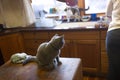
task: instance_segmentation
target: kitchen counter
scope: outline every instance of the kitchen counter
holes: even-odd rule
[[[64,23],[57,26],[49,27],[37,27],[33,26],[23,27],[11,28],[7,28],[0,32],[0,35],[10,34],[13,33],[25,31],[53,31],[51,30],[55,31],[53,30],[58,31],[84,31],[99,30],[106,30],[108,29],[104,27],[100,27],[96,28],[95,26],[91,25],[90,26],[88,25],[89,23],[88,21],[87,23],[85,22],[86,23],[82,22],[78,23],[80,22],[75,22],[73,23]]]

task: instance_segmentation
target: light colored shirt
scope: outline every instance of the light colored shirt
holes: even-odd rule
[[[120,0],[109,0],[106,13],[107,16],[112,17],[112,19],[109,25],[108,30],[109,31],[120,28]]]

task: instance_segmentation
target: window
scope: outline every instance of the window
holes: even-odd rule
[[[59,12],[65,11],[64,10],[66,7],[67,6],[66,3],[57,1],[55,0],[43,0],[45,1],[41,0],[32,0],[32,6],[34,10],[36,18],[39,18],[41,16],[40,11],[43,10],[47,11],[49,14],[50,8],[57,7],[59,10]],[[100,13],[105,13],[107,1],[109,0],[78,0],[78,4],[80,8],[88,8],[89,5],[90,9],[87,11],[85,11],[85,14]],[[81,15],[84,15],[84,12],[81,12]]]
[[[56,8],[60,11],[59,12],[65,11],[64,10],[66,7],[66,3],[61,2],[54,0],[43,0],[45,1],[41,0],[32,0],[32,5],[36,18],[42,17],[41,16],[41,13],[39,13],[43,10],[45,10],[48,14],[50,12],[50,8]],[[42,15],[43,17],[44,15],[45,14]]]
[[[106,9],[107,0],[84,0],[85,2],[84,1],[85,5],[85,7],[86,9],[89,5],[90,9],[87,11],[85,11],[85,14],[100,13],[105,13]]]

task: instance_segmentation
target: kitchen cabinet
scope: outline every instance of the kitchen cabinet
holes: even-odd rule
[[[49,41],[55,34],[64,35],[65,40],[65,44],[62,50],[61,49],[61,53],[60,56],[63,57],[68,57],[81,58],[82,60],[83,70],[85,71],[94,72],[98,72],[100,69],[100,53],[99,46],[100,48],[99,41],[99,31],[71,31],[67,30],[69,31],[64,31],[60,30],[60,31],[53,30],[51,31],[31,31],[22,32],[23,37],[24,41],[25,51],[27,54],[35,55],[38,47],[40,44],[46,41]]]
[[[83,63],[83,70],[87,71],[88,73],[88,71],[91,72],[96,72],[100,70],[100,69],[99,65],[100,66],[99,62],[100,64],[100,60],[99,45],[99,40],[76,40],[74,41],[75,47],[75,51],[77,52],[73,52],[76,54],[74,56],[82,59]]]
[[[4,64],[4,61],[3,56],[1,50],[0,51],[0,66]]]
[[[22,32],[23,37],[24,41],[25,52],[28,54],[32,55],[36,55],[38,46],[42,43],[48,41],[49,39],[47,30],[46,32],[40,31],[42,32],[38,31],[31,31],[29,32]]]
[[[81,58],[82,60],[83,71],[92,72],[98,72],[100,69],[100,51],[99,36],[99,31],[52,31],[48,33],[50,34],[49,35],[51,38],[54,34],[58,33],[57,34],[63,35],[64,33],[65,41],[65,45],[61,52],[60,56],[65,57],[70,57]]]
[[[108,31],[105,30],[103,31],[101,31],[100,38],[101,36],[100,42],[101,40],[100,44],[101,42],[101,72],[103,73],[107,73],[108,71],[108,59],[106,51],[105,44],[106,32]]]
[[[11,55],[19,52],[23,52],[24,50],[23,42],[23,38],[22,38],[21,34],[17,33],[13,33],[15,34],[8,34],[1,36],[0,37],[0,48],[4,61],[5,62],[6,62],[10,59]]]
[[[63,48],[62,47],[60,56],[63,57],[77,58],[81,58],[82,62],[82,65],[83,71],[88,72],[103,73],[107,73],[108,67],[108,60],[106,51],[105,47],[105,43],[106,33],[107,32],[106,29],[101,30],[97,29],[89,30],[85,29],[81,30],[71,29],[65,30],[58,30],[54,29],[50,30],[39,30],[35,29],[31,30],[27,29],[29,30],[20,30],[22,31],[6,34],[0,35],[0,50],[2,55],[5,62],[9,60],[12,54],[19,52],[24,52],[31,55],[36,55],[37,50],[38,46],[42,43],[50,40],[55,34],[64,35],[65,40],[65,44]]]

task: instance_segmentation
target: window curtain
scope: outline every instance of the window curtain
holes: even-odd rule
[[[47,12],[49,15],[50,11],[50,8],[56,8],[57,10],[57,14],[63,14],[66,12],[64,11],[67,6],[65,2],[63,2],[55,0],[48,0],[50,1],[46,0],[42,1],[44,0],[32,0],[32,6],[37,20],[38,19],[41,17],[44,17],[45,15],[46,14],[42,13],[43,10]],[[47,1],[48,1],[48,2],[47,3]]]
[[[42,1],[44,0],[32,0],[32,6],[36,15],[36,17],[39,17],[39,12],[43,10],[44,10],[49,13],[49,9],[55,7],[56,7],[56,0],[48,0],[50,1],[46,0]],[[47,1],[48,1],[48,2],[47,3]]]
[[[34,24],[35,22],[35,17],[31,4],[31,0],[0,0],[0,8],[1,6],[0,11],[0,24],[5,24],[6,26],[6,28],[18,27],[22,26],[20,27],[26,27]]]

